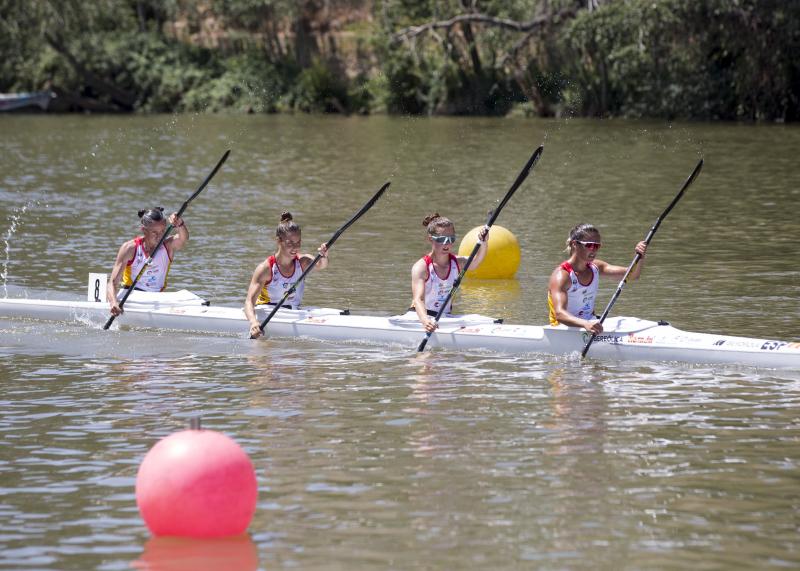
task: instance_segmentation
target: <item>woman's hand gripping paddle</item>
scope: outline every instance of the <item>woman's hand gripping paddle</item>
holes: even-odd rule
[[[694,170],[685,182],[679,192],[664,211],[658,218],[648,233],[644,241],[648,245],[662,222],[681,198],[686,190],[692,183],[698,175],[704,163],[704,159],[700,159]],[[641,258],[641,254],[637,252],[619,284],[616,290],[599,320],[602,325],[622,291],[630,273]],[[597,335],[593,333],[582,350],[581,357],[584,358]]]
[[[543,146],[539,146],[534,152],[526,164],[509,190],[494,210],[490,214],[486,224],[487,227],[491,227],[501,211],[512,196],[525,180],[538,161],[543,151]],[[435,318],[437,324],[459,286],[466,272],[480,248],[481,244],[480,239],[474,247],[464,266],[454,282],[452,287]],[[429,331],[421,342],[418,348],[418,352],[423,352],[433,332]]]
[[[152,263],[153,257],[173,229],[173,225],[169,224],[159,241],[127,290],[119,303],[120,310],[121,309],[147,267]],[[180,218],[188,206],[201,192],[208,184],[228,158],[231,151],[227,150],[210,173],[195,192],[184,202],[177,214],[177,218]],[[112,315],[107,321],[103,327],[104,330],[109,329],[116,316]]]

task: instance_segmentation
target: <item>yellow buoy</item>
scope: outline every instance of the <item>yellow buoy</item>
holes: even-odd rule
[[[465,276],[482,279],[506,279],[513,278],[519,266],[521,258],[520,248],[516,236],[503,226],[492,225],[489,235],[488,252],[479,267],[475,269],[469,268]],[[463,238],[459,246],[458,255],[468,257],[478,240],[478,234],[483,226],[479,226],[469,231]]]

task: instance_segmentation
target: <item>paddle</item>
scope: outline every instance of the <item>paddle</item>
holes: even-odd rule
[[[153,257],[173,229],[173,225],[169,224],[151,254],[147,259],[130,286],[119,303],[120,310],[135,287],[138,281],[143,274],[145,269],[152,263]],[[231,151],[227,150],[210,173],[201,184],[197,190],[185,201],[177,213],[177,218],[180,218],[190,203],[201,193],[218,171],[227,159]],[[103,327],[104,330],[109,329],[116,316],[112,315],[107,321]]]
[[[543,145],[541,145],[534,152],[521,171],[509,190],[494,210],[489,213],[489,217],[486,224],[487,227],[491,227],[497,218],[500,212],[512,196],[525,180],[539,159],[543,151]],[[459,286],[466,272],[481,246],[480,240],[478,240],[472,250],[461,271],[455,280],[451,289],[434,319],[437,324]],[[429,331],[418,347],[418,352],[423,352],[433,332]]]
[[[354,223],[373,206],[391,184],[390,182],[386,182],[362,208],[346,223],[336,231],[333,235],[326,243],[327,248],[330,249],[334,243],[344,231]],[[263,333],[266,326],[288,298],[296,289],[299,284],[304,280],[307,274],[311,271],[321,258],[321,254],[318,253],[296,281],[289,287],[281,299],[261,323],[260,328]]]
[[[700,159],[694,170],[688,178],[679,192],[664,211],[658,218],[648,233],[644,241],[648,245],[662,222],[681,198],[686,190],[692,183],[699,173],[704,163],[704,159]],[[642,256],[637,252],[627,269],[615,292],[609,302],[599,320],[601,324],[603,323],[617,299],[620,295],[630,273],[639,261]],[[581,357],[585,357],[597,334],[593,333],[582,350]]]

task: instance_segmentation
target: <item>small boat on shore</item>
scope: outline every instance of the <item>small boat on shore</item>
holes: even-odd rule
[[[664,322],[657,322],[631,317],[612,317],[605,320],[603,333],[596,338],[589,352],[590,358],[633,361],[672,361],[703,364],[738,364],[755,367],[800,369],[800,343],[682,331]],[[430,339],[429,346],[454,350],[487,351],[506,353],[540,353],[558,355],[579,354],[590,335],[582,329],[571,327],[504,324],[478,314],[441,318],[439,327]],[[424,330],[413,314],[387,317],[351,314],[332,308],[305,308],[297,310],[280,309],[265,328],[268,337],[301,337],[327,341],[398,345],[414,351],[424,336]],[[248,337],[249,325],[241,307],[213,306],[187,290],[176,292],[153,293],[136,291],[128,298],[124,314],[117,318],[115,327],[189,331]],[[68,301],[0,298],[0,318],[79,322],[100,329],[110,314],[106,301]],[[261,308],[257,311],[259,319],[266,317],[268,310]]]
[[[51,101],[55,96],[51,91],[42,91],[40,92],[26,92],[6,94],[0,94],[0,112],[4,112],[22,110],[37,108],[43,111],[46,111]]]

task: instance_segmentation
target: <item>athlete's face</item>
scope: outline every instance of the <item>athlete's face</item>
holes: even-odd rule
[[[577,240],[573,241],[574,246],[578,257],[592,262],[596,257],[601,244],[601,239],[600,234],[595,232],[584,235],[581,240]]]
[[[446,226],[437,228],[436,233],[428,236],[428,239],[432,244],[434,252],[450,253],[454,246],[455,238],[456,240],[455,230],[453,225]]]
[[[290,233],[285,236],[278,239],[279,247],[281,251],[290,255],[293,256],[299,253],[301,246],[301,235],[298,233]]]
[[[147,243],[153,244],[158,241],[166,230],[166,221],[162,219],[159,221],[153,221],[146,226],[141,226],[141,230]]]

